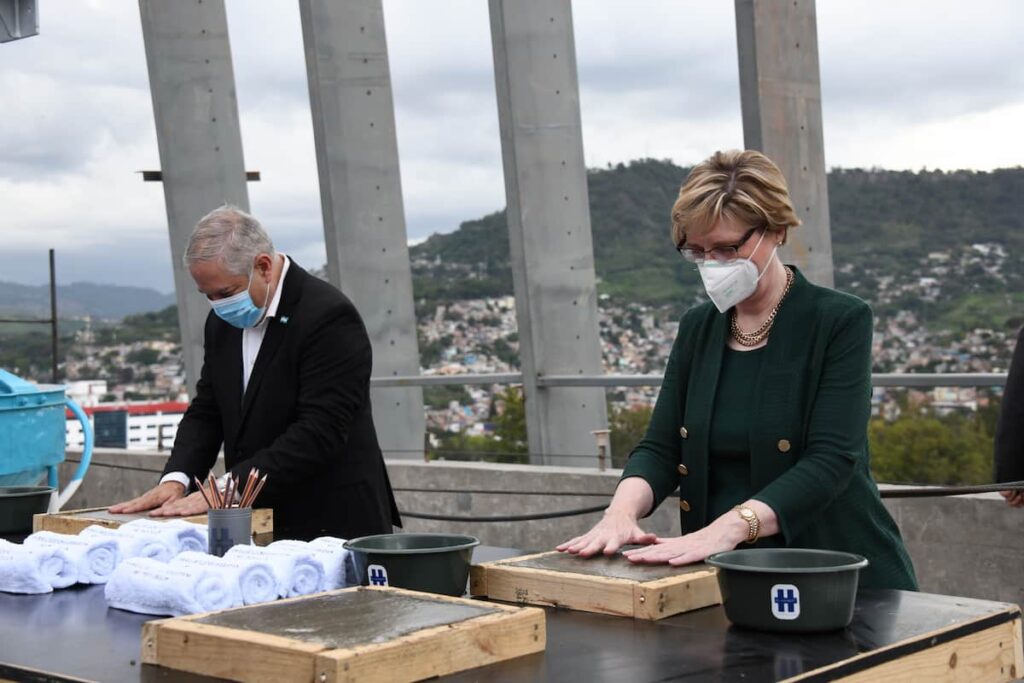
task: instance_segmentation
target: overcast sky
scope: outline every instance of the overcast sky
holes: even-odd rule
[[[39,0],[41,32],[37,37],[0,45],[0,280],[40,285],[46,278],[46,249],[57,247],[59,282],[92,281],[173,289],[161,184],[143,183],[135,171],[160,168],[137,3],[129,0]],[[817,0],[826,164],[845,167],[990,169],[1024,164],[1024,48],[1024,8],[1018,0]],[[685,166],[718,149],[742,146],[733,3],[727,0],[576,0],[573,5],[587,165],[596,167],[642,157],[667,158]],[[409,239],[418,240],[505,206],[486,0],[384,0]],[[227,0],[246,167],[262,171],[262,182],[249,184],[251,206],[270,231],[278,247],[309,267],[325,262],[315,160],[297,3],[293,0]]]

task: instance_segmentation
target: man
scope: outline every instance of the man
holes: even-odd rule
[[[1008,373],[995,440],[995,478],[997,482],[1019,481],[1024,480],[1024,327],[1018,337]],[[1024,491],[1001,491],[1008,504],[1014,507],[1024,507]]]
[[[308,274],[284,254],[277,253],[258,220],[236,208],[224,205],[200,220],[190,238],[184,259],[200,292],[207,297],[213,309],[205,324],[203,366],[196,393],[179,426],[171,455],[159,485],[137,498],[111,507],[113,514],[151,510],[151,516],[176,516],[204,513],[208,506],[190,482],[205,479],[223,445],[226,468],[244,484],[251,467],[268,477],[257,504],[274,509],[275,537],[307,540],[323,534],[349,538],[392,531],[392,526],[401,524],[375,432],[370,403],[371,346],[361,318],[352,303],[336,288]]]

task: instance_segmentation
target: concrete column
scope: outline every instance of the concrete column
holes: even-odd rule
[[[792,233],[781,253],[785,261],[797,265],[811,281],[830,287],[834,284],[827,183],[823,144],[823,134],[815,0],[735,0],[742,112],[745,147],[762,151],[780,167],[786,177],[795,208],[804,225]]]
[[[189,235],[201,216],[227,202],[248,211],[248,200],[232,62],[223,0],[140,0],[140,9],[161,166],[179,318],[189,392],[193,395],[203,360],[203,330],[210,306],[197,289],[182,261]]]
[[[374,351],[373,377],[419,375],[419,357],[411,272],[404,215],[394,113],[382,4],[381,0],[357,0],[334,2],[327,0],[300,0],[300,4],[330,279],[351,298],[364,318]],[[422,389],[418,387],[374,388],[371,398],[380,445],[388,457],[423,458],[425,426]]]
[[[591,431],[607,427],[606,400],[603,388],[538,388],[536,378],[548,374],[602,374],[595,278],[586,171],[584,161],[571,7],[569,0],[490,0],[490,17],[507,202],[507,211],[531,459],[538,464],[597,466],[596,449]]]

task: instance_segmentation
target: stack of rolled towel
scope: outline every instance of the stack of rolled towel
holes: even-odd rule
[[[222,558],[206,554],[206,527],[182,521],[135,520],[115,529],[92,525],[75,536],[45,531],[30,535],[22,545],[0,540],[0,591],[18,593],[46,593],[78,583],[105,584],[105,597],[111,607],[147,614],[177,616],[266,602],[346,587],[357,582],[351,554],[343,548],[344,540],[325,536],[309,542],[279,541],[264,547],[236,545]]]
[[[221,558],[198,552],[182,552],[166,564],[148,558],[139,558],[122,563],[105,587],[107,603],[112,607],[147,614],[177,616],[272,601],[282,597],[294,597],[344,587],[356,583],[351,555],[343,546],[344,540],[330,537],[322,537],[310,542],[280,541],[265,547],[239,545],[232,548]]]
[[[165,563],[149,558],[137,557],[126,560],[119,566],[105,587],[105,597],[109,606],[129,611],[146,614],[177,616],[229,608],[239,605],[237,597],[237,584],[210,568]]]
[[[207,548],[207,532],[205,526],[180,520],[161,521],[145,519],[138,519],[124,524],[115,529],[94,525],[82,530],[79,535],[84,537],[113,539],[117,542],[124,558],[144,557],[164,562],[169,561],[180,552],[191,551],[205,552]]]
[[[21,545],[3,541],[0,545],[0,591],[15,593],[42,593],[67,587],[76,583],[91,584],[106,583],[123,560],[140,557],[166,562],[185,551],[205,551],[207,544],[206,526],[179,520],[160,521],[141,519],[127,523],[116,529],[93,525],[74,535],[43,531],[30,534]]]

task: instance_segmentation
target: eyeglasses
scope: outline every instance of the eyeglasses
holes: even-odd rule
[[[762,225],[749,229],[735,245],[720,246],[707,250],[685,246],[685,239],[676,249],[684,259],[691,263],[700,264],[708,258],[717,262],[729,262],[738,258],[738,251],[750,238],[753,234],[762,228]]]

